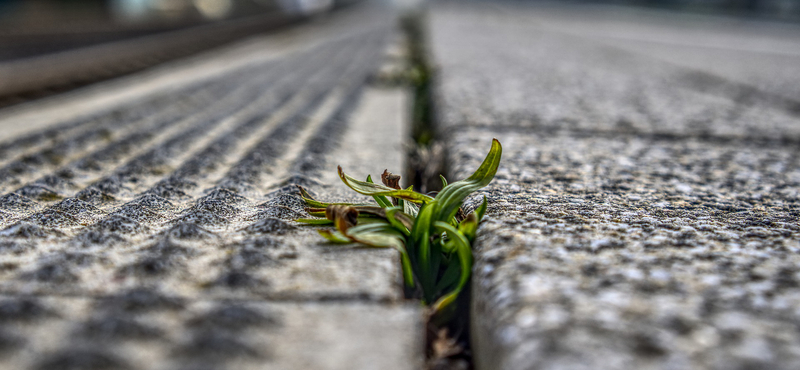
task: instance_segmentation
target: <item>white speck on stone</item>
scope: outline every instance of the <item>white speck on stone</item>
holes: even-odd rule
[[[668,282],[671,278],[672,275],[668,271],[659,269],[660,270],[654,270],[650,272],[650,277],[654,280],[662,282]]]
[[[537,320],[537,315],[529,309],[521,310],[517,316],[516,325],[521,328],[532,327],[536,324]]]
[[[529,301],[538,301],[543,300],[553,294],[553,288],[550,283],[537,276],[526,276],[520,283],[520,291],[522,296]]]
[[[623,274],[627,279],[631,280],[636,281],[643,280],[644,276],[643,272],[641,270],[637,269],[629,268],[631,269],[624,269]]]
[[[740,312],[724,312],[719,315],[714,321],[715,325],[719,330],[726,331],[730,331],[737,332],[745,330],[750,319],[747,315]]]
[[[688,194],[692,192],[693,191],[692,187],[686,184],[682,183],[679,183],[675,185],[675,189],[680,192],[686,194]]]
[[[734,348],[733,355],[742,359],[754,362],[769,362],[773,360],[774,355],[770,348],[770,346],[765,339],[756,337],[747,337],[740,345]]]

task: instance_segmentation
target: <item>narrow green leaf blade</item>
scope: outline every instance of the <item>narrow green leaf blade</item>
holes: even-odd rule
[[[453,261],[447,267],[444,272],[442,276],[437,283],[435,289],[437,292],[444,291],[450,288],[455,285],[458,281],[460,276],[460,264]]]
[[[412,267],[405,245],[405,236],[388,224],[376,225],[378,224],[367,227],[354,227],[348,230],[347,237],[351,240],[371,247],[380,248],[392,248],[401,253],[401,266],[403,271],[404,281],[407,286],[413,287],[414,283]]]
[[[435,285],[433,280],[438,271],[432,271],[430,264],[431,260],[430,241],[430,235],[432,223],[432,216],[436,208],[435,202],[424,205],[421,209],[412,229],[411,237],[413,244],[417,249],[414,253],[416,257],[418,271],[425,302],[430,302],[434,299],[433,294],[433,289]]]
[[[469,242],[466,237],[451,225],[445,222],[437,221],[433,224],[437,229],[446,232],[449,238],[457,244],[457,254],[461,268],[461,272],[459,280],[455,290],[443,298],[449,297],[443,301],[447,304],[441,305],[443,300],[438,301],[436,309],[437,311],[449,304],[456,298],[447,296],[454,294],[456,295],[461,291],[468,281],[470,276],[473,262],[472,250]]]
[[[377,195],[373,195],[373,199],[378,203],[380,207],[385,208],[393,206],[392,202],[387,198],[384,196]],[[367,182],[373,184],[374,184],[374,182],[371,177],[371,175],[368,175],[366,181]]]
[[[485,213],[488,206],[486,195],[485,197],[484,195],[482,203],[475,211],[478,221],[479,222],[482,220],[485,214]]]
[[[471,176],[466,179],[450,184],[437,194],[436,198],[441,204],[441,213],[437,214],[436,219],[441,220],[448,220],[454,216],[466,197],[473,192],[489,184],[497,172],[502,154],[502,147],[497,139],[493,139],[491,149],[480,166]]]
[[[311,225],[329,225],[333,224],[333,221],[327,219],[321,218],[307,219],[309,218],[300,218],[302,219],[297,219],[294,221]]]
[[[334,230],[318,230],[319,234],[329,241],[336,244],[349,244],[353,242],[348,238],[339,232]]]
[[[306,189],[300,186],[298,186],[300,193],[301,198],[302,198],[308,207],[313,208],[325,208],[330,205],[337,205],[360,206],[369,206],[372,204],[358,203],[335,203],[323,202],[313,199]]]
[[[473,242],[476,236],[478,227],[477,217],[474,213],[470,213],[458,226],[458,231],[464,235],[468,239],[469,243]]]
[[[418,203],[425,203],[433,200],[433,198],[424,194],[414,192],[413,190],[403,189],[394,189],[381,184],[376,184],[358,180],[344,173],[339,166],[339,175],[342,181],[349,187],[360,194],[372,196],[385,196],[398,198]]]
[[[396,229],[400,231],[406,236],[410,236],[410,230],[413,226],[413,219],[405,213],[402,213],[399,206],[388,208],[386,210],[386,218]]]

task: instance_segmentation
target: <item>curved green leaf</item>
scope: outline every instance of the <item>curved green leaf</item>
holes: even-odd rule
[[[453,291],[443,297],[434,304],[434,310],[438,311],[452,303],[468,281],[471,273],[472,264],[473,264],[471,247],[467,238],[451,225],[445,222],[437,221],[433,223],[437,229],[447,233],[448,238],[457,244],[456,252],[460,262],[461,270],[460,278],[456,287]]]
[[[413,218],[402,212],[401,211],[399,206],[386,209],[386,218],[396,229],[400,231],[406,236],[410,235],[410,230],[413,226]]]
[[[388,224],[383,224],[365,225],[365,227],[356,226],[349,229],[346,235],[346,237],[353,241],[369,246],[379,248],[392,248],[401,253],[401,262],[405,284],[410,287],[414,287],[413,273],[411,263],[405,245],[405,236]]]
[[[436,207],[435,203],[430,203],[423,206],[420,210],[411,232],[411,241],[410,245],[417,249],[410,252],[416,256],[417,268],[425,301],[429,302],[433,300],[433,289],[435,285],[433,280],[438,271],[432,271],[430,264],[431,260],[430,245],[430,240],[432,221],[432,217]]]
[[[372,196],[388,196],[406,200],[417,203],[425,203],[433,200],[433,198],[424,194],[418,193],[408,189],[394,189],[381,184],[376,184],[358,180],[344,173],[340,165],[338,168],[339,175],[342,181],[349,187],[360,194]]]
[[[475,238],[477,233],[478,225],[477,217],[474,212],[468,215],[458,226],[458,231],[466,237],[471,244]]]
[[[478,169],[470,176],[466,179],[450,184],[437,194],[436,200],[440,202],[442,208],[436,218],[439,220],[448,220],[454,216],[466,197],[471,193],[489,184],[497,172],[502,154],[502,147],[497,139],[493,139],[491,149]]]
[[[437,283],[435,289],[438,292],[446,291],[457,284],[460,276],[460,265],[454,262],[450,262],[441,277]]]
[[[488,205],[486,196],[483,196],[483,200],[481,205],[475,211],[478,221],[479,224],[482,220],[484,216]]]
[[[392,202],[389,200],[384,196],[377,195],[373,195],[373,199],[378,203],[380,207],[384,208],[391,207],[393,206]],[[373,179],[372,181],[371,175],[368,175],[366,181],[367,182],[373,184],[374,184]]]
[[[321,208],[323,209],[330,205],[337,205],[360,206],[375,206],[367,203],[331,203],[318,201],[312,198],[310,194],[302,187],[298,185],[301,197],[309,208]]]
[[[349,244],[353,242],[341,233],[337,231],[333,230],[318,230],[319,234],[329,241],[336,244]]]

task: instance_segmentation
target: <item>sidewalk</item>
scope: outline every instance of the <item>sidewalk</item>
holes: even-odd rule
[[[0,152],[0,369],[72,369],[419,369],[424,359],[423,322],[420,306],[404,299],[398,257],[394,251],[329,245],[311,228],[291,222],[307,213],[294,185],[303,185],[322,199],[346,201],[353,197],[336,175],[336,165],[361,178],[388,168],[403,170],[402,148],[408,92],[400,88],[379,88],[369,83],[371,74],[387,61],[386,51],[396,39],[391,16],[352,8],[283,32],[257,37],[210,53],[66,95],[15,107],[0,118],[5,137]]]
[[[725,22],[674,15],[668,20],[614,15],[597,9],[471,3],[434,6],[428,20],[433,58],[438,74],[436,92],[442,136],[447,144],[452,178],[464,178],[476,167],[494,136],[505,146],[500,172],[486,192],[491,207],[477,243],[472,295],[473,345],[478,369],[792,369],[800,367],[800,334],[797,330],[800,301],[800,163],[797,158],[800,135],[796,66],[799,28],[782,25],[784,34],[764,50],[742,47],[765,37],[763,28],[738,27],[735,39],[725,32]],[[729,46],[721,54],[701,44],[720,41]],[[649,35],[678,35],[668,43],[654,41]],[[612,37],[613,30],[637,40]]]

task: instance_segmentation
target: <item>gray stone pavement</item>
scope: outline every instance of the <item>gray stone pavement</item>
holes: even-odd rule
[[[797,99],[797,38],[766,37],[742,25],[734,38],[720,29],[729,21],[645,12],[636,16],[592,8],[469,3],[433,6],[428,19],[432,57],[438,73],[435,89],[442,136],[447,145],[451,178],[465,177],[478,165],[494,136],[504,144],[503,162],[495,180],[484,192],[491,204],[477,243],[472,295],[473,346],[477,369],[800,369],[800,203],[800,119],[791,104]],[[705,43],[720,39],[752,41],[760,37],[789,45],[782,53],[729,47],[719,56]],[[668,45],[645,37],[654,34],[672,37]],[[609,24],[631,40],[609,36]],[[786,69],[759,68],[761,61],[773,61],[763,66],[793,66]],[[781,24],[787,31],[798,35],[798,28]]]
[[[403,169],[402,144],[408,93],[400,88],[378,88],[368,83],[396,39],[388,14],[353,8],[295,28],[261,37],[121,80],[1,112],[0,177],[0,369],[419,369],[423,360],[423,322],[419,305],[404,300],[398,258],[393,251],[326,245],[313,229],[292,221],[306,214],[295,185],[304,185],[321,198],[341,201],[351,196],[335,174],[337,163],[359,178],[386,168]]]

